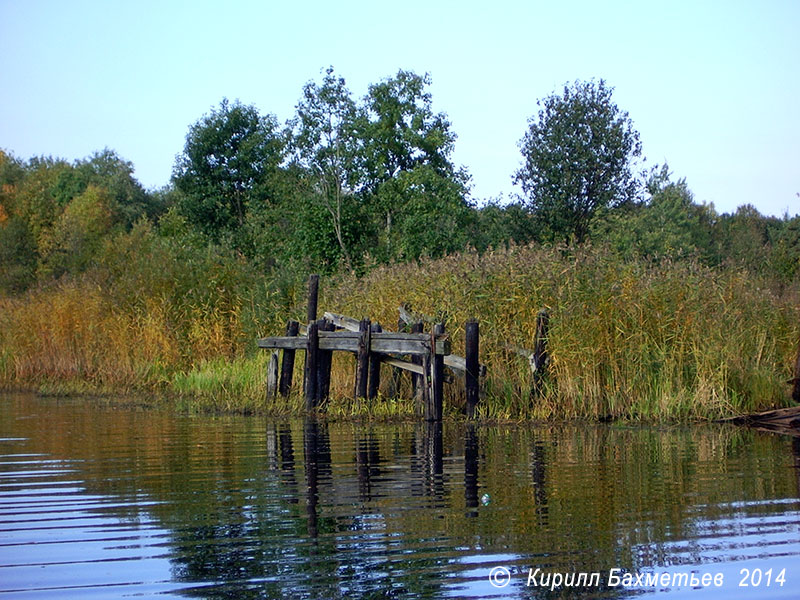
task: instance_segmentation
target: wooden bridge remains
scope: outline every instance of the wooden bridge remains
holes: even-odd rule
[[[287,398],[291,392],[296,351],[305,351],[304,392],[306,409],[312,412],[323,405],[330,392],[332,353],[336,351],[350,352],[356,358],[354,398],[374,400],[379,394],[381,363],[394,367],[396,373],[407,371],[411,373],[413,389],[425,421],[441,421],[446,367],[465,380],[465,410],[468,417],[473,417],[480,398],[480,380],[485,374],[485,367],[479,363],[479,324],[474,318],[465,324],[465,358],[451,354],[451,344],[444,322],[435,323],[427,334],[423,322],[401,306],[397,332],[384,331],[380,325],[368,319],[357,320],[347,316],[326,312],[322,319],[317,319],[319,275],[311,275],[309,282],[307,326],[302,328],[297,320],[288,321],[285,336],[258,339],[258,347],[272,350],[267,379],[267,397],[275,397],[278,393]],[[279,370],[278,359],[280,349],[284,352]]]

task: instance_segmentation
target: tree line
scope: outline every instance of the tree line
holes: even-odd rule
[[[362,99],[355,98],[342,78],[329,67],[320,79],[304,85],[292,119],[284,123],[250,105],[224,99],[189,127],[183,150],[177,156],[170,184],[159,190],[145,190],[134,176],[133,165],[108,149],[73,162],[45,156],[21,160],[8,151],[0,151],[0,290],[6,294],[20,293],[34,284],[90,272],[112,254],[116,241],[138,227],[175,245],[205,253],[211,248],[262,273],[273,270],[365,273],[372,266],[516,244],[603,244],[626,257],[655,261],[695,259],[712,266],[731,264],[762,273],[783,286],[796,280],[800,271],[800,216],[767,217],[748,204],[732,214],[718,214],[711,205],[696,203],[685,179],[674,179],[666,165],[643,169],[641,143],[629,115],[613,103],[613,89],[603,81],[575,82],[541,100],[519,144],[522,158],[513,178],[521,193],[509,203],[491,200],[478,204],[471,198],[469,172],[452,161],[456,138],[446,113],[434,111],[429,76],[403,71],[370,86]]]

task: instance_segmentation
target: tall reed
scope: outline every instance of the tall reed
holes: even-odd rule
[[[375,268],[361,278],[348,274],[322,279],[320,308],[360,318],[368,316],[391,331],[398,321],[397,307],[406,302],[416,313],[445,318],[455,354],[463,354],[464,323],[477,317],[481,328],[481,361],[487,365],[486,393],[478,411],[486,418],[531,418],[612,417],[676,419],[725,416],[787,403],[788,379],[800,336],[797,289],[776,288],[745,272],[729,269],[710,269],[693,262],[630,262],[603,248],[566,249],[529,246]],[[33,289],[21,297],[0,299],[0,384],[9,387],[63,388],[102,391],[150,390],[178,397],[182,404],[218,410],[293,412],[303,410],[300,399],[266,405],[263,396],[266,359],[255,347],[256,337],[281,334],[287,318],[304,316],[303,276],[292,274],[261,275],[240,258],[212,248],[195,248],[161,238],[143,224],[106,249],[103,262],[84,277]],[[413,403],[390,399],[389,377],[384,375],[383,399],[370,408],[352,401],[352,359],[336,356],[329,412],[372,417],[413,414]],[[537,313],[543,308],[550,310],[550,368],[541,393],[532,396],[530,368],[510,347],[532,347]],[[458,415],[462,402],[458,382],[446,394],[446,414]],[[302,352],[296,365],[295,382],[302,381]]]

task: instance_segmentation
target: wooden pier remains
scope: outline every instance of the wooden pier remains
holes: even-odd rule
[[[387,363],[397,371],[409,371],[412,375],[414,392],[426,421],[441,421],[442,415],[445,377],[445,366],[465,377],[466,415],[473,418],[479,400],[480,378],[485,375],[485,367],[479,363],[479,327],[477,321],[471,320],[466,323],[466,357],[452,355],[450,339],[443,322],[435,323],[429,333],[424,333],[422,320],[413,317],[405,307],[400,307],[400,325],[409,325],[410,332],[390,332],[368,319],[359,320],[326,311],[322,319],[317,319],[319,276],[313,274],[309,281],[308,310],[307,314],[309,321],[304,334],[297,321],[288,321],[285,336],[260,338],[257,343],[260,348],[272,350],[267,380],[267,395],[272,398],[279,393],[286,398],[291,392],[296,350],[305,351],[304,392],[306,409],[313,412],[329,397],[332,352],[350,352],[355,358],[354,396],[358,399],[376,399],[380,383],[380,366]],[[278,370],[278,353],[281,349],[284,356]]]

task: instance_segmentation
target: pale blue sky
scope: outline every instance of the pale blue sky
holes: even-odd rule
[[[629,114],[639,132],[648,164],[668,162],[676,178],[685,177],[698,202],[712,202],[721,213],[750,202],[765,214],[800,214],[800,0],[636,2],[605,1],[379,2],[136,1],[0,0],[0,146],[23,159],[42,154],[77,159],[109,146],[134,164],[137,178],[149,189],[165,185],[190,125],[226,97],[254,105],[284,121],[292,116],[304,82],[320,79],[321,70],[332,64],[357,98],[366,94],[367,86],[404,69],[431,74],[434,109],[448,114],[457,137],[454,159],[473,175],[473,199],[481,200],[503,194],[507,200],[517,191],[510,179],[521,160],[517,144],[540,99],[577,79],[603,78],[615,88],[614,99]]]

